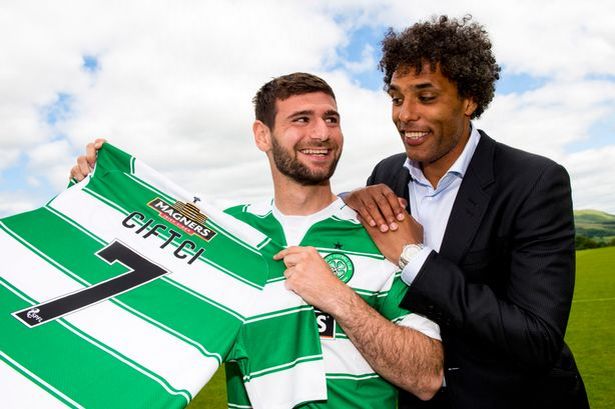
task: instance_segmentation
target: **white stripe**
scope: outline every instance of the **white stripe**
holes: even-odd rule
[[[388,291],[392,285],[394,274],[399,268],[395,266],[391,263],[385,260],[362,256],[349,253],[345,253],[350,259],[354,266],[354,273],[350,280],[346,283],[354,289],[358,289],[373,292]],[[336,249],[329,252],[318,251],[323,258],[331,252],[336,252]]]
[[[348,255],[354,255],[358,256],[374,258],[380,260],[385,260],[384,256],[380,253],[369,253],[363,252],[342,250],[333,248],[321,247],[315,247],[319,252],[330,253],[342,253]]]
[[[190,397],[184,392],[171,390],[162,380],[158,375],[149,373],[140,367],[134,364],[112,350],[97,340],[92,338],[84,337],[85,336],[64,322],[60,320],[58,323],[85,341],[99,348],[123,363],[131,367],[145,376],[151,379],[163,387],[169,394],[176,395],[180,395],[186,399],[186,404],[190,403]],[[189,390],[193,396],[201,389]],[[171,381],[170,384],[177,389],[187,389],[185,388],[179,388],[173,385]],[[157,351],[158,354],[163,354],[167,351]],[[215,369],[211,372],[215,371]]]
[[[180,259],[172,255],[174,248],[169,245],[163,249],[159,248],[164,241],[161,237],[151,236],[144,240],[142,236],[146,231],[136,234],[137,228],[130,229],[122,226],[122,221],[126,218],[124,214],[104,204],[92,196],[77,189],[72,189],[59,196],[51,203],[51,207],[63,213],[80,225],[85,226],[95,235],[108,242],[118,239],[141,254],[146,254],[155,263],[172,272],[168,278],[207,296],[217,302],[228,307],[243,316],[251,315],[253,308],[253,299],[260,293],[259,289],[248,285],[229,275],[203,262],[198,262],[188,265],[185,259]],[[265,268],[264,264],[257,266],[246,266],[246,268]]]
[[[238,404],[228,403],[228,408],[231,408],[236,409],[234,408],[241,409],[250,409],[253,407],[250,405],[242,405]]]
[[[353,381],[362,380],[380,378],[379,374],[374,373],[372,374],[368,374],[359,376],[343,375],[336,374],[336,375],[331,374],[326,376],[327,379],[336,379],[355,380]]]
[[[253,409],[287,409],[308,401],[327,399],[326,382],[322,360],[299,363],[291,368],[254,378],[245,384]]]
[[[298,313],[298,310],[294,308],[306,306],[307,309],[311,309],[302,298],[290,290],[286,289],[284,280],[275,282],[269,282],[262,291],[257,303],[252,300],[250,311],[251,313],[248,321],[252,322],[260,320],[259,315],[272,313],[281,315],[285,315],[285,312],[279,312],[280,310],[295,309],[287,313]],[[269,314],[266,318],[270,318]]]
[[[248,376],[244,376],[244,380],[250,379],[264,373],[272,371],[276,371],[289,366],[290,365],[291,367],[301,363],[305,361],[308,361],[316,359],[321,360],[323,355],[317,354],[319,355],[303,356],[288,363],[282,364],[257,371],[253,372]]]
[[[293,314],[305,311],[313,311],[313,307],[306,304],[305,306],[294,309],[287,311],[283,311],[275,313],[268,314],[262,316],[249,318],[244,321],[247,323],[251,323],[272,318]]]
[[[218,366],[218,359],[205,357],[197,348],[154,326],[109,301],[105,301],[65,316],[66,320],[89,335],[143,366],[160,375],[177,389],[186,389],[195,394],[199,391],[203,384],[203,373],[213,374]],[[5,261],[1,275],[19,290],[39,302],[46,301],[85,288],[85,287],[30,252],[26,248],[10,238],[4,231],[0,231],[0,246],[7,254],[11,254],[10,262]]]
[[[0,246],[3,254],[10,254],[12,257],[4,257],[2,268],[0,275],[14,286],[20,289],[26,288],[30,291],[25,291],[29,297],[39,302],[48,300],[80,289],[84,287],[75,280],[59,272],[58,269],[36,256],[28,249],[16,241],[5,232],[0,229]],[[46,281],[44,278],[46,272],[50,272],[51,276],[57,276],[55,280]],[[23,272],[29,272],[25,275]]]
[[[438,325],[434,322],[425,317],[422,316],[415,313],[407,314],[401,321],[395,323],[399,325],[414,329],[433,339],[441,341],[440,329]]]
[[[66,408],[67,406],[57,398],[26,377],[0,359],[0,383],[1,387],[0,398],[0,407],[14,409],[25,408],[43,408],[47,409],[60,408]],[[0,351],[1,356],[32,378],[76,407],[82,408],[82,406],[52,386],[4,353]]]
[[[371,374],[375,372],[349,339],[338,338],[330,339],[325,339],[321,338],[323,356],[325,363],[325,369],[327,374],[347,374],[357,376]]]
[[[201,351],[201,353],[207,356],[212,356],[216,358],[219,364],[223,363],[222,362],[222,356],[216,352],[212,352],[208,350],[201,344],[194,340],[154,319],[122,302],[114,298],[113,302],[120,305],[125,309],[140,317],[145,320],[154,324],[160,327],[186,342],[192,345],[196,348]]]

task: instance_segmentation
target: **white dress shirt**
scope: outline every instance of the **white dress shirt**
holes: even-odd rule
[[[470,162],[480,139],[480,135],[476,128],[472,125],[469,139],[461,154],[434,188],[424,175],[418,162],[407,159],[404,165],[409,171],[411,176],[408,186],[411,215],[424,227],[424,248],[412,258],[402,271],[402,280],[409,286],[411,285],[432,250],[439,251],[454,202]]]

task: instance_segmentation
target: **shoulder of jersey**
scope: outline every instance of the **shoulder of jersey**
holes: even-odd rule
[[[348,206],[340,199],[338,199],[340,206],[338,210],[333,213],[332,217],[337,220],[348,222],[355,224],[361,224],[357,217],[357,213],[353,209]]]
[[[245,213],[258,217],[262,218],[266,217],[272,213],[273,205],[272,199],[267,201],[257,202],[258,203],[242,204],[238,205],[225,209],[225,213],[235,216]]]

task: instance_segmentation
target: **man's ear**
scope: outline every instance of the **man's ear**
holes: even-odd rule
[[[269,127],[265,124],[259,120],[255,120],[252,127],[254,136],[255,143],[259,150],[264,152],[268,152],[271,148],[271,133]]]
[[[464,113],[467,117],[471,117],[475,110],[476,110],[477,106],[476,102],[471,98],[468,98],[464,100]]]

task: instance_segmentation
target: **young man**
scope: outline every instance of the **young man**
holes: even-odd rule
[[[327,375],[328,401],[307,403],[305,408],[395,408],[396,392],[390,382],[423,399],[430,399],[442,384],[442,354],[438,328],[432,322],[397,306],[407,290],[396,274],[399,269],[384,259],[356,218],[356,214],[332,193],[330,180],[342,151],[343,139],[334,93],[326,82],[310,74],[296,73],[276,78],[263,86],[254,98],[256,117],[253,127],[256,146],[268,156],[274,185],[274,200],[263,203],[231,208],[228,212],[288,247],[275,257],[286,264],[286,286],[322,312],[317,315]],[[250,407],[237,368],[227,364],[229,407]],[[89,145],[87,157],[81,157],[71,173],[73,177],[81,178],[95,159],[95,145]],[[293,385],[279,385],[291,389]]]
[[[511,148],[495,141],[472,125],[471,119],[479,117],[491,101],[500,70],[491,51],[491,44],[483,27],[465,18],[461,22],[444,17],[418,23],[400,33],[389,32],[383,42],[383,56],[380,64],[392,103],[392,115],[406,152],[386,158],[376,166],[368,180],[370,187],[352,192],[344,200],[360,213],[378,247],[387,258],[403,267],[402,279],[410,287],[401,306],[426,316],[440,325],[445,353],[445,387],[431,407],[479,408],[586,408],[588,404],[583,384],[570,351],[563,340],[571,304],[574,282],[574,229],[569,178],[564,168],[548,159]],[[400,398],[400,408],[415,407],[418,403],[407,395]],[[398,202],[398,196],[405,199],[410,217]]]

